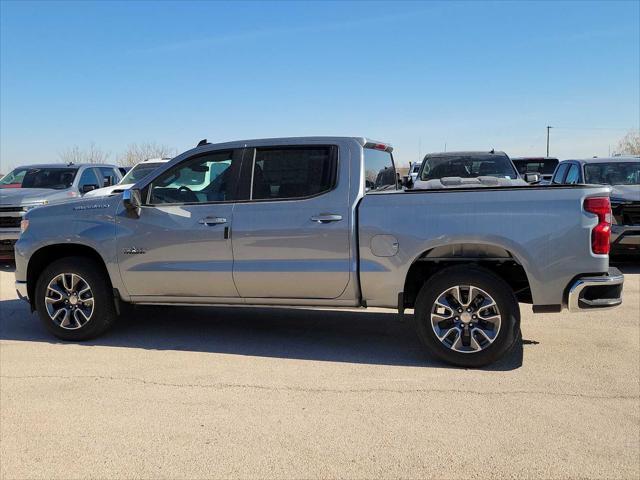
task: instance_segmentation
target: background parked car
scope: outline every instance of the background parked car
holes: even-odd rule
[[[612,255],[630,254],[636,256],[640,256],[640,157],[608,157],[577,160],[566,160],[559,163],[552,178],[551,184],[588,184],[609,185],[613,188],[610,195],[613,217],[612,221],[611,248]]]
[[[494,186],[510,186],[527,184],[520,176],[510,158],[503,152],[492,151],[488,152],[477,151],[461,152],[447,152],[426,154],[412,188],[421,189],[462,188]]]
[[[156,158],[145,160],[137,164],[132,168],[128,170],[127,174],[123,177],[119,183],[113,185],[88,192],[86,196],[103,196],[120,193],[125,190],[131,187],[138,181],[165,164],[172,159],[169,158]]]
[[[550,183],[552,177],[555,169],[559,162],[558,158],[550,157],[517,157],[512,159],[513,162],[520,175],[524,178],[525,174],[537,174],[541,177],[537,183],[546,184]]]
[[[417,179],[420,168],[422,164],[422,162],[416,162],[412,164],[411,165],[409,169],[409,176],[411,180],[414,184]]]
[[[32,208],[47,204],[61,202],[72,198],[79,197],[92,190],[119,182],[121,177],[117,166],[103,164],[44,164],[17,168],[5,177],[10,188],[4,188],[0,190],[0,259],[13,259],[13,247],[20,233],[20,226],[22,218],[25,212]],[[19,180],[21,185],[13,187]]]

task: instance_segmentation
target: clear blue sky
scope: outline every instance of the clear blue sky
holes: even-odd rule
[[[629,128],[639,128],[640,2],[407,2],[302,3],[231,2],[1,2],[0,171],[22,163],[53,161],[66,146],[95,144],[117,156],[129,143],[152,141],[185,150],[204,137],[214,141],[259,137],[310,135],[364,135],[393,143],[400,163],[414,162],[420,152],[460,149],[501,149],[512,155],[544,154],[546,124],[562,127],[552,131],[551,153],[562,157],[604,155]]]

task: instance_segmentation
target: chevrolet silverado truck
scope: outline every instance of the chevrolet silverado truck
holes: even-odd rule
[[[412,316],[418,336],[429,351],[446,362],[465,367],[479,367],[503,357],[518,342],[520,323],[519,303],[532,304],[534,313],[614,308],[621,303],[623,276],[608,264],[611,213],[608,187],[571,185],[551,187],[521,186],[408,191],[399,187],[390,145],[360,137],[308,137],[241,141],[201,145],[180,155],[123,192],[105,197],[81,199],[27,211],[16,247],[16,288],[19,296],[28,301],[46,328],[60,339],[77,341],[95,337],[111,327],[121,310],[135,305],[267,305],[337,307],[390,307],[398,310],[415,309]],[[406,211],[412,211],[412,221],[406,222]],[[208,184],[195,181],[207,177]]]

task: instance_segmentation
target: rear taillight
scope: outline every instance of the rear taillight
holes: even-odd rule
[[[610,201],[609,197],[593,197],[585,199],[584,204],[585,211],[597,215],[598,219],[598,224],[593,228],[591,237],[592,243],[592,250],[594,254],[608,254],[610,250],[610,242],[612,214]]]

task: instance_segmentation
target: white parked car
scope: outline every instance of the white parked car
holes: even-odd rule
[[[414,184],[417,179],[420,169],[422,162],[416,162],[412,164],[411,165],[409,171],[409,175],[411,179]]]
[[[93,197],[106,196],[119,193],[132,187],[137,182],[171,160],[171,158],[151,158],[143,161],[137,164],[130,170],[126,174],[119,183],[108,187],[93,190],[85,194],[85,197]]]

